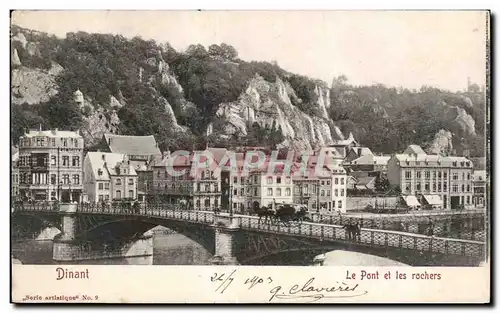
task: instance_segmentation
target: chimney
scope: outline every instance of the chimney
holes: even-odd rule
[[[102,154],[102,160],[105,161],[105,154]]]
[[[111,145],[111,139],[113,138],[109,138],[108,141],[108,145]]]

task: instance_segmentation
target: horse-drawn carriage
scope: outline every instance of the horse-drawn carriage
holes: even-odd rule
[[[254,206],[254,211],[259,218],[259,222],[264,216],[264,220],[267,224],[268,221],[272,223],[282,223],[288,226],[292,222],[299,223],[303,221],[309,221],[310,219],[308,216],[308,210],[307,206],[298,204],[283,204],[279,205],[275,205],[274,208],[272,205],[259,207],[260,206]]]

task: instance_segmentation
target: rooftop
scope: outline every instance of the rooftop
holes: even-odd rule
[[[145,136],[130,136],[110,134],[104,134],[104,138],[109,148],[112,153],[120,153],[130,155],[161,155],[159,148],[153,135]]]
[[[22,136],[26,138],[39,137],[62,138],[82,138],[82,137],[79,132],[70,131],[54,129],[55,130],[28,130],[30,131]]]
[[[93,175],[96,179],[101,180],[109,180],[111,175],[115,174],[114,167],[126,159],[126,155],[117,153],[93,152],[88,152],[86,157],[89,159]],[[129,173],[132,175],[137,175],[132,165],[129,165]]]

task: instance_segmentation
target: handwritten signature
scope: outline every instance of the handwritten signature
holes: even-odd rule
[[[362,296],[368,293],[366,290],[364,291],[359,290],[359,284],[349,285],[344,282],[340,283],[337,282],[335,285],[327,287],[318,287],[313,285],[315,278],[313,277],[303,284],[296,284],[288,289],[278,286],[274,287],[268,292],[272,294],[268,301],[270,302],[274,299],[307,299],[312,300],[309,302],[314,302],[326,298],[345,298]]]
[[[297,299],[310,300],[307,302],[313,302],[327,298],[349,298],[363,296],[369,292],[365,290],[360,290],[359,284],[348,284],[342,281],[328,286],[319,286],[315,284],[315,277],[311,278],[304,283],[297,283],[290,287],[285,287],[281,285],[273,284],[274,280],[270,277],[264,277],[254,276],[242,280],[249,290],[260,285],[270,287],[269,291],[270,297],[267,302],[271,302],[276,299],[287,300]],[[210,278],[211,282],[216,283],[216,287],[215,292],[222,294],[232,285],[235,280],[236,269],[229,274],[225,273],[214,273]]]

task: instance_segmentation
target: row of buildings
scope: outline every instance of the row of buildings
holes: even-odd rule
[[[125,136],[109,134],[104,135],[96,150],[84,154],[84,140],[78,131],[40,130],[28,130],[20,139],[18,150],[13,156],[12,179],[12,197],[24,200],[57,200],[65,202],[131,200],[145,201],[149,198],[175,203],[182,201],[197,209],[210,209],[229,206],[236,211],[242,212],[256,207],[287,203],[307,204],[310,210],[325,213],[345,212],[347,207],[347,193],[350,188],[361,190],[369,188],[380,173],[385,174],[391,186],[398,187],[404,202],[410,207],[429,205],[449,209],[474,207],[484,205],[486,172],[474,172],[472,161],[464,157],[428,155],[419,146],[411,145],[402,153],[389,156],[376,156],[366,147],[360,147],[351,135],[345,140],[341,140],[330,146],[311,152],[305,172],[299,157],[294,159],[289,173],[284,166],[276,166],[271,172],[266,169],[270,162],[268,155],[262,168],[244,172],[245,150],[235,153],[236,170],[228,172],[221,172],[211,168],[192,175],[174,176],[170,172],[191,169],[196,151],[188,155],[173,158],[168,152],[162,154],[153,136]],[[220,148],[207,148],[213,157],[215,165],[222,166],[228,151]],[[319,175],[312,169],[317,168],[320,156],[325,158],[323,173]]]

